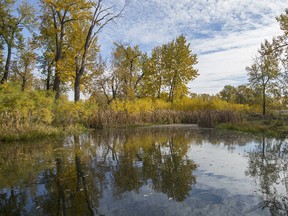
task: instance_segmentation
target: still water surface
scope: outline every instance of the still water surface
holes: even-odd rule
[[[56,140],[49,140],[33,143],[0,144],[0,215],[146,215],[241,215],[287,215],[288,209],[288,198],[287,194],[288,182],[288,145],[287,140],[278,140],[252,136],[247,134],[203,129],[199,129],[189,125],[185,126],[154,127],[98,131],[77,136],[71,136]]]

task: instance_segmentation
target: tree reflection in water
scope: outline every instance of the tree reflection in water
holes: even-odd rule
[[[269,140],[263,137],[262,142],[255,151],[249,153],[249,167],[247,173],[247,175],[254,177],[258,188],[260,188],[259,192],[263,200],[259,205],[262,208],[269,208],[271,214],[276,216],[283,215],[288,215],[288,194],[287,196],[288,188],[288,144],[287,139],[281,140],[269,139]]]
[[[165,193],[168,197],[178,201],[184,201],[192,187],[196,182],[193,172],[197,167],[195,163],[186,156],[189,149],[189,144],[193,138],[191,131],[180,129],[181,133],[174,129],[156,131],[152,130],[136,130],[131,133],[127,130],[104,131],[94,134],[79,136],[73,136],[57,143],[47,143],[46,148],[32,148],[28,151],[22,150],[17,156],[17,161],[11,157],[1,161],[1,166],[3,173],[0,177],[2,181],[0,192],[0,214],[9,215],[102,215],[98,208],[101,199],[109,187],[113,195],[116,198],[129,191],[139,192],[140,188],[145,185],[150,187],[157,192]],[[8,173],[15,169],[14,179],[8,180],[4,178],[4,173]],[[14,152],[17,145],[11,146],[7,145],[7,149],[2,152]],[[17,185],[22,186],[17,189]]]
[[[160,137],[156,137],[138,134],[139,138],[135,140],[135,134],[132,138],[127,135],[125,142],[122,147],[122,151],[119,151],[119,164],[116,168],[114,174],[116,194],[122,193],[126,191],[134,190],[137,192],[142,185],[147,183],[150,179],[152,182],[152,188],[156,191],[165,193],[170,198],[172,198],[177,201],[183,201],[191,189],[192,185],[196,183],[196,179],[192,173],[197,167],[195,163],[186,157],[189,147],[189,139],[186,139],[184,134],[173,133],[168,136]]]

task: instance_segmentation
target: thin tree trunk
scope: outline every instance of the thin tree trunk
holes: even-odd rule
[[[171,85],[169,93],[169,100],[172,104],[174,100],[175,89],[176,83],[176,77],[178,72],[176,72],[178,71],[174,72],[174,74]]]
[[[6,82],[8,79],[9,72],[11,60],[12,48],[12,46],[10,45],[8,45],[7,54],[6,62],[4,72],[3,78],[1,80],[1,84],[5,84],[3,83]]]
[[[263,116],[267,115],[266,114],[266,91],[264,86],[263,88],[263,97],[262,112]]]
[[[51,90],[50,89],[50,85],[51,79],[52,69],[50,63],[48,66],[47,73],[46,88],[47,91]]]

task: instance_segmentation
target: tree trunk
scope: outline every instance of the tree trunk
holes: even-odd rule
[[[21,85],[22,92],[24,92],[26,87],[26,82],[27,80],[25,76],[23,76],[22,79],[22,87]]]
[[[4,84],[4,81],[5,83],[8,79],[9,72],[11,60],[12,48],[12,46],[8,44],[7,55],[5,67],[4,72],[3,78],[1,80],[1,84]]]
[[[263,97],[262,112],[263,116],[267,115],[266,114],[266,90],[264,86],[263,88]]]
[[[58,99],[60,96],[60,79],[59,74],[56,70],[55,74],[55,78],[54,81],[53,90],[56,94],[55,95],[55,99]]]
[[[176,84],[177,73],[179,72],[176,72],[178,71],[174,72],[174,74],[171,84],[169,93],[169,97],[168,99],[172,104],[174,100],[175,95],[174,97]]]
[[[81,76],[82,76],[81,74],[76,72],[76,74],[74,86],[74,101],[76,102],[80,100],[80,86]]]
[[[49,63],[47,71],[46,88],[46,90],[49,91],[50,89],[51,76],[52,72],[51,66]]]

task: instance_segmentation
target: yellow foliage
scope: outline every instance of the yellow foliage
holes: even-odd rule
[[[163,100],[158,99],[154,101],[153,100],[153,104],[154,110],[166,110],[171,108],[171,103],[168,102]]]
[[[126,112],[129,114],[138,114],[142,112],[152,112],[156,110],[165,110],[170,108],[171,104],[162,100],[154,100],[146,98],[147,99],[129,100],[122,101],[118,100],[114,100],[111,104],[111,109],[116,112],[123,111],[121,112]]]
[[[82,102],[84,101],[78,101],[77,103],[70,101],[69,102],[67,98],[60,98],[54,106],[53,110],[55,114],[54,122],[57,124],[65,125],[79,123],[84,123],[90,119],[93,115],[97,114],[98,110],[98,107],[96,103],[93,103],[89,101]]]
[[[42,91],[21,92],[19,86],[15,85],[15,83],[6,83],[0,87],[0,119],[3,126],[8,125],[13,126],[17,128],[23,125],[29,125],[33,123],[42,124],[40,123],[51,124],[53,117],[52,107],[53,101],[53,95],[48,96],[46,92]]]
[[[226,101],[222,100],[218,98],[213,98],[209,100],[199,97],[193,98],[189,98],[185,97],[176,101],[172,104],[172,108],[175,110],[190,111],[194,111],[215,110],[223,110],[240,111],[238,112],[245,111],[249,111],[249,109],[250,109],[248,105],[238,104],[229,103]]]
[[[225,110],[238,111],[240,112],[245,111],[249,111],[252,109],[248,105],[238,104],[233,104],[223,100],[216,98],[210,100],[206,100],[202,98],[191,98],[185,97],[172,103],[161,100],[142,99],[134,100],[127,100],[123,101],[119,100],[114,100],[111,104],[111,109],[116,112],[126,112],[129,114],[138,114],[142,112],[152,112],[156,110],[165,110],[186,111],[195,111],[216,110],[220,110],[218,111]]]

